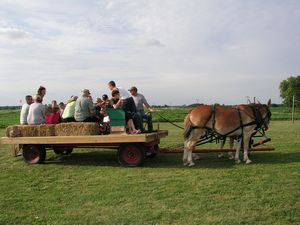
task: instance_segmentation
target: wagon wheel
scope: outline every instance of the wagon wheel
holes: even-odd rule
[[[46,151],[44,146],[42,145],[24,145],[23,148],[22,155],[24,160],[29,164],[33,164],[42,163],[45,161],[46,155]]]
[[[63,148],[65,147],[54,147],[53,149],[56,154],[63,155],[70,155],[72,153],[73,149],[74,148],[68,147]]]
[[[141,166],[143,164],[145,156],[145,153],[144,146],[143,146],[139,144],[121,144],[118,150],[118,160],[121,165],[131,167]]]

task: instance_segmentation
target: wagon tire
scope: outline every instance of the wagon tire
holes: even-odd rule
[[[56,154],[61,155],[69,155],[73,152],[73,148],[60,148],[54,147],[53,149]]]
[[[143,145],[139,144],[123,144],[119,146],[118,153],[117,152],[118,161],[121,165],[129,167],[135,167],[143,165],[145,157],[145,149]]]
[[[39,164],[44,162],[46,157],[46,150],[44,146],[42,145],[24,145],[23,148],[22,155],[25,162],[29,164]]]

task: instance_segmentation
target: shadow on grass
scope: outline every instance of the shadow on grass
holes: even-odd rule
[[[75,152],[68,156],[61,156],[51,155],[46,158],[45,164],[54,164],[70,166],[70,165],[79,166],[100,166],[117,167],[121,167],[117,160],[117,152],[111,151],[96,151],[76,152],[76,149]],[[292,152],[288,153],[276,152],[261,152],[257,153],[252,153],[249,158],[256,164],[286,164],[300,162],[300,152]],[[151,159],[145,159],[143,167],[146,168],[185,168],[182,164],[182,154],[166,154],[160,153],[155,157]],[[199,160],[195,161],[196,165],[191,168],[210,168],[214,169],[225,168],[231,168],[236,165],[234,160],[230,160],[226,157],[222,158],[218,158],[216,153],[209,153],[207,154],[199,154],[200,158]],[[241,157],[242,160],[242,154]]]

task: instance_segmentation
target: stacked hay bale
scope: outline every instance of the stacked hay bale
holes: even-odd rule
[[[99,126],[97,123],[89,122],[72,122],[70,123],[61,123],[56,125],[55,128],[55,135],[58,136],[79,136],[94,135],[98,135],[99,133]]]
[[[53,124],[41,124],[43,125],[38,125],[38,133],[39,135],[37,136],[55,136],[55,125]]]
[[[37,137],[42,136],[40,137],[47,136],[75,136],[94,135],[98,135],[99,133],[99,125],[96,123],[77,122],[73,122],[71,123],[62,123],[54,125],[54,124],[29,125],[16,125],[10,126],[6,128],[6,136],[9,137]]]
[[[6,136],[9,137],[26,137],[45,136],[54,136],[55,134],[55,125],[48,125],[45,124],[41,125],[16,125],[10,126],[6,128]]]

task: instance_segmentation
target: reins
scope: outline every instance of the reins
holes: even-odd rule
[[[158,116],[165,120],[167,122],[173,125],[178,128],[183,129],[185,129],[183,127],[178,125],[174,123],[168,119],[164,117],[160,114],[158,112]]]

